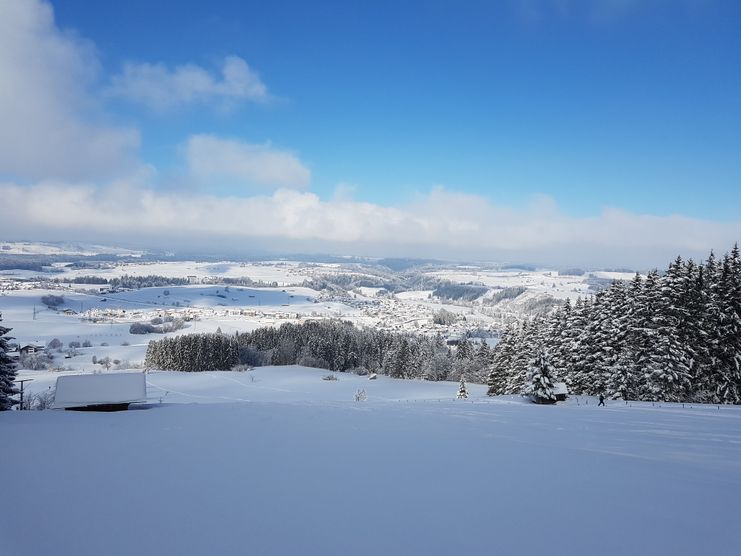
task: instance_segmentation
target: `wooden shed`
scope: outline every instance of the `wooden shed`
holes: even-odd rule
[[[556,397],[556,401],[565,401],[568,396],[568,388],[565,382],[558,382],[554,383],[553,392]]]

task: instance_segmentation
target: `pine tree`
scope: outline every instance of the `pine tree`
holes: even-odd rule
[[[457,395],[457,399],[466,399],[468,398],[468,394],[463,375],[461,377],[459,387]]]
[[[533,343],[537,333],[537,323],[533,322],[525,321],[522,326],[515,330],[512,339],[512,355],[507,372],[507,376],[504,388],[504,394],[520,394],[527,381],[530,361],[533,356]]]
[[[9,347],[7,342],[11,339],[6,335],[11,329],[4,327],[0,325],[0,411],[11,409],[13,405],[19,403],[11,397],[19,393],[14,384],[16,373],[16,367],[14,362],[7,354]],[[3,317],[0,313],[0,323]]]
[[[703,334],[703,347],[704,357],[695,373],[697,382],[695,386],[695,400],[700,402],[721,403],[718,386],[723,380],[724,371],[723,366],[722,309],[721,272],[715,255],[712,250],[704,266],[703,280],[701,293],[703,306],[703,315],[705,323]]]
[[[597,348],[594,328],[593,315],[595,314],[594,303],[591,299],[585,299],[580,304],[578,300],[573,313],[574,318],[578,325],[579,334],[573,340],[570,355],[570,363],[568,367],[567,381],[570,391],[577,393],[592,393],[592,369],[589,363],[595,357],[594,353]]]
[[[678,401],[684,399],[689,390],[690,364],[692,357],[686,344],[685,328],[683,323],[686,319],[686,309],[681,298],[683,287],[683,261],[679,257],[670,266],[665,276],[659,283],[655,295],[655,313],[653,317],[655,335],[653,339],[652,352],[648,359],[648,386],[652,400]]]
[[[716,373],[716,397],[720,403],[741,403],[741,257],[737,244],[731,254],[724,257],[720,278],[719,306],[720,310],[719,340],[717,353],[720,364],[720,372]]]
[[[532,361],[524,394],[530,396],[535,403],[546,404],[555,403],[556,399],[554,391],[553,379],[553,370],[548,358],[547,353],[543,350],[539,350],[536,356]]]
[[[605,390],[610,398],[619,398],[624,400],[637,399],[638,393],[636,366],[634,362],[634,347],[633,343],[637,332],[635,324],[641,312],[638,300],[643,284],[641,276],[637,274],[624,292],[623,303],[613,309],[612,316],[615,320],[613,344],[615,348],[606,382]]]
[[[389,363],[387,367],[387,374],[393,378],[405,378],[410,361],[411,355],[409,347],[409,343],[406,337],[402,337],[390,354],[389,359]]]
[[[572,306],[570,301],[567,297],[565,304],[561,307],[551,316],[549,329],[547,335],[545,348],[551,353],[552,364],[556,373],[563,378],[567,373],[568,352],[566,348],[568,344],[567,339],[570,331],[569,328],[572,317]]]
[[[583,350],[583,344],[586,340],[586,327],[588,314],[586,302],[580,296],[574,305],[565,315],[565,322],[561,342],[556,357],[557,363],[556,367],[572,392],[579,393],[583,392],[584,365],[580,355]]]
[[[587,392],[593,394],[599,392],[608,391],[609,395],[616,396],[617,392],[610,392],[609,386],[613,381],[613,374],[622,372],[625,365],[624,351],[625,347],[626,290],[622,283],[614,282],[609,288],[596,296],[589,331],[591,342],[591,349],[587,355],[587,363],[590,375],[588,380],[589,386]]]
[[[508,377],[511,372],[511,368],[516,346],[516,327],[510,326],[503,334],[493,351],[492,356],[492,362],[488,369],[489,372],[487,380],[488,389],[487,394],[491,396],[503,394],[506,390]]]

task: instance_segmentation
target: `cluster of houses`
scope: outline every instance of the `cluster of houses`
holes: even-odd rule
[[[17,344],[10,344],[7,353],[8,356],[15,358],[20,358],[21,355],[28,355],[35,354],[41,352],[45,350],[45,346],[36,344],[29,344],[21,346]]]

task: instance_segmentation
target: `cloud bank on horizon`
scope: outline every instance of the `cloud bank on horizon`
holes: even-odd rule
[[[677,215],[663,216],[636,213],[608,207],[590,216],[569,216],[549,196],[534,196],[522,209],[499,205],[482,196],[436,186],[412,199],[391,206],[358,200],[345,192],[325,200],[311,190],[311,167],[292,149],[194,130],[182,140],[183,163],[179,176],[194,187],[161,187],[159,169],[140,157],[143,130],[115,119],[105,104],[112,97],[162,113],[189,105],[264,104],[272,99],[268,87],[241,56],[226,55],[219,71],[188,63],[172,67],[156,62],[126,63],[120,73],[104,76],[95,44],[57,26],[51,4],[40,0],[7,0],[0,7],[0,117],[4,130],[0,137],[0,194],[1,203],[0,234],[5,239],[100,239],[153,247],[194,245],[242,248],[253,245],[256,250],[317,251],[376,256],[392,255],[532,261],[567,264],[662,265],[673,255],[705,256],[710,249],[725,250],[741,237],[741,219],[723,222]],[[233,185],[227,194],[217,191],[222,181]]]

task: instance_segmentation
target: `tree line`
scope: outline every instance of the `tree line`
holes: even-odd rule
[[[701,264],[678,257],[662,276],[655,269],[644,278],[637,274],[630,283],[616,281],[608,288],[592,297],[566,304],[552,313],[527,321],[508,330],[494,351],[488,382],[490,395],[520,393],[529,387],[533,368],[548,367],[551,380],[564,380],[572,393],[594,395],[601,393],[611,399],[741,404],[741,257],[737,245],[719,261],[713,253]]]
[[[238,364],[254,366],[296,364],[342,372],[371,373],[383,374],[396,378],[420,378],[428,380],[459,380],[463,374],[468,380],[484,383],[491,360],[491,351],[485,342],[475,343],[464,339],[453,352],[440,335],[431,338],[410,334],[357,328],[352,323],[335,319],[309,321],[301,324],[284,323],[280,328],[262,327],[251,332],[229,336],[222,334],[192,334],[150,342],[145,363],[148,367],[170,370],[191,371],[220,369],[227,370]]]
[[[239,349],[235,337],[221,334],[191,334],[166,338],[156,341],[150,341],[145,358],[145,368],[191,372],[221,370],[229,370],[239,364]]]

